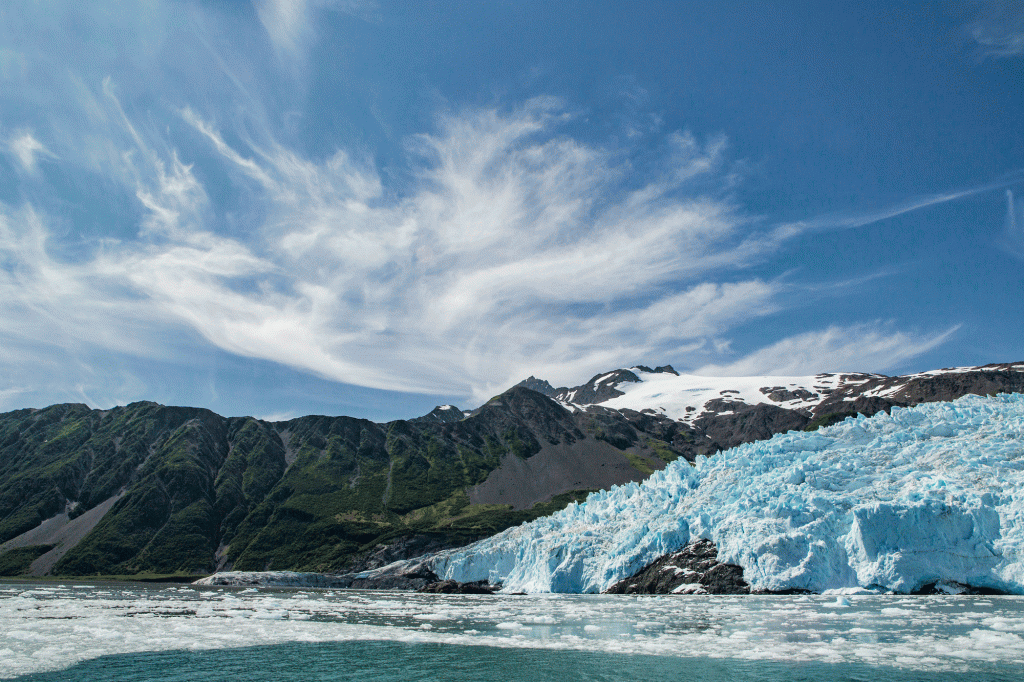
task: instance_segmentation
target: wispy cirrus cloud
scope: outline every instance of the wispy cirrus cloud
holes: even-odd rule
[[[702,142],[686,132],[666,135],[664,172],[639,185],[630,182],[630,160],[619,151],[584,143],[559,132],[572,115],[558,99],[540,97],[512,110],[470,109],[440,117],[436,131],[409,139],[414,181],[399,190],[385,183],[372,161],[339,150],[324,160],[312,161],[271,138],[232,145],[216,125],[188,107],[177,113],[259,215],[243,241],[218,232],[208,188],[171,141],[132,123],[108,79],[98,101],[124,150],[108,158],[122,166],[110,172],[132,191],[140,208],[137,239],[107,242],[87,261],[61,264],[48,250],[45,219],[30,208],[8,214],[0,250],[20,266],[0,279],[5,315],[0,334],[62,345],[84,344],[148,357],[173,353],[159,337],[190,331],[228,353],[268,360],[342,382],[383,389],[468,395],[479,400],[532,372],[559,382],[650,357],[722,358],[729,329],[780,309],[781,283],[743,275],[743,267],[773,253],[787,236],[764,231],[730,202],[695,188],[727,180],[718,175],[726,145],[721,137]],[[792,337],[727,365],[707,365],[702,372],[784,373],[845,363],[879,368],[919,354],[943,341],[948,334],[921,337],[854,326]]]
[[[260,21],[274,45],[282,53],[292,58],[302,57],[304,52],[316,37],[314,17],[317,12],[329,10],[362,17],[369,16],[377,7],[375,0],[253,0]]]
[[[1004,222],[1004,229],[997,242],[998,246],[1007,253],[1019,259],[1024,261],[1024,219],[1021,215],[1022,211],[1019,202],[1015,199],[1012,189],[1006,189],[1006,195],[1007,207]]]
[[[236,149],[216,127],[188,108],[179,114],[258,207],[262,219],[242,242],[212,230],[209,191],[168,140],[153,141],[126,116],[111,82],[103,84],[102,106],[129,146],[118,157],[123,167],[115,175],[131,186],[140,208],[137,240],[106,243],[89,261],[59,264],[46,248],[45,219],[28,208],[8,218],[5,249],[24,266],[0,285],[8,306],[22,306],[23,316],[9,315],[0,330],[23,335],[34,309],[70,338],[144,355],[161,351],[146,330],[163,325],[190,329],[227,352],[281,363],[340,381],[378,388],[483,396],[526,372],[549,369],[555,379],[685,348],[698,348],[736,323],[774,310],[775,284],[753,278],[708,279],[757,255],[743,235],[746,218],[729,202],[685,190],[690,180],[713,173],[724,148],[721,139],[702,144],[688,134],[668,137],[665,153],[673,159],[664,173],[637,187],[628,183],[629,163],[620,152],[582,143],[558,132],[570,115],[560,101],[541,97],[513,110],[478,109],[442,116],[436,132],[409,139],[409,151],[417,160],[413,185],[398,193],[386,186],[372,163],[340,151],[319,163],[270,140]]]
[[[838,327],[785,339],[738,361],[730,360],[729,338],[738,327],[786,307],[794,286],[750,271],[799,234],[861,225],[981,191],[977,189],[922,199],[861,216],[830,216],[784,226],[764,226],[731,197],[728,139],[643,126],[646,166],[660,170],[637,174],[635,150],[571,135],[579,119],[563,101],[542,96],[513,106],[461,108],[439,116],[431,130],[407,138],[398,174],[358,148],[306,151],[269,122],[282,113],[258,98],[260,70],[216,51],[217,29],[197,4],[188,17],[209,36],[199,44],[179,41],[175,21],[152,21],[140,10],[94,29],[140,43],[130,71],[109,78],[100,53],[83,73],[57,59],[44,41],[23,40],[29,64],[45,65],[16,83],[32,106],[56,113],[7,151],[44,180],[51,165],[37,163],[47,153],[90,191],[82,212],[106,211],[117,219],[117,230],[85,236],[81,252],[70,258],[62,250],[68,217],[30,200],[22,206],[0,205],[0,327],[9,391],[51,380],[90,401],[153,396],[120,359],[136,356],[186,364],[195,349],[213,348],[358,386],[485,398],[532,373],[563,384],[614,366],[686,356],[695,365],[762,372],[824,367],[844,358],[854,367],[879,368],[933,348],[946,335],[914,335],[882,325]],[[313,18],[324,2],[258,2],[257,47],[245,57],[265,66],[278,56],[299,60],[315,38]],[[178,82],[150,63],[174,63],[203,75]],[[24,28],[48,25],[45,7]],[[89,388],[110,375],[112,386],[103,394]],[[95,47],[80,39],[72,52],[86,54]],[[357,11],[366,5],[330,3],[334,9]],[[161,17],[176,10],[157,3]]]
[[[254,4],[261,22],[275,45],[288,52],[296,52],[311,32],[308,15],[309,4],[308,0],[257,0]]]
[[[541,98],[510,112],[476,110],[442,118],[438,132],[411,139],[409,148],[421,159],[415,188],[391,201],[375,169],[340,152],[318,165],[280,147],[254,148],[246,155],[228,146],[214,128],[187,110],[183,115],[229,165],[264,190],[267,203],[259,264],[285,277],[281,287],[245,293],[199,272],[181,288],[182,262],[201,262],[194,252],[167,268],[151,254],[140,255],[132,281],[219,346],[241,354],[269,358],[342,380],[380,388],[484,393],[539,365],[567,374],[662,351],[721,332],[737,319],[770,311],[774,284],[754,280],[720,284],[701,283],[702,274],[727,268],[751,256],[738,234],[744,220],[730,204],[700,196],[674,195],[690,178],[712,169],[721,144],[686,143],[687,163],[636,189],[622,184],[627,169],[613,152],[556,135],[567,114],[558,100]],[[169,270],[175,271],[174,287],[155,274]],[[252,260],[248,277],[262,267]]]
[[[827,214],[800,221],[776,226],[771,233],[771,238],[780,242],[796,236],[810,232],[850,229],[864,226],[897,217],[901,215],[1004,188],[1021,182],[1024,177],[1024,171],[1017,171],[1007,173],[993,181],[953,191],[917,197],[875,210],[860,212]]]
[[[37,171],[37,162],[40,157],[56,159],[55,155],[50,152],[40,141],[36,139],[31,131],[25,130],[20,130],[10,137],[6,145],[9,153],[16,158],[25,172],[33,174]]]
[[[870,323],[848,326],[831,326],[825,329],[790,336],[729,363],[705,365],[696,373],[710,376],[805,375],[822,372],[853,371],[883,372],[942,344],[960,329],[959,325],[934,333],[911,333],[895,329],[892,324]]]
[[[1024,10],[1018,2],[997,0],[982,4],[983,15],[967,25],[967,29],[977,46],[978,55],[981,59],[990,58],[1006,58],[1021,55],[1024,51]]]

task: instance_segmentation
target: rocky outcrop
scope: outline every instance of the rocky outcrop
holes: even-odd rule
[[[717,559],[717,548],[710,540],[702,539],[688,544],[681,550],[661,557],[632,576],[616,583],[605,592],[609,594],[746,594],[750,592],[749,586],[743,579],[743,571],[740,566],[720,563]]]
[[[269,571],[265,572],[221,572],[195,581],[191,584],[202,586],[249,587],[276,587],[317,588],[328,589],[349,587],[350,581],[343,576],[316,573],[281,571]]]
[[[624,394],[615,387],[624,382],[636,383],[640,381],[636,374],[626,369],[620,369],[596,375],[587,383],[571,389],[560,389],[555,399],[565,402],[581,404],[594,404],[599,403]]]
[[[417,592],[423,593],[442,594],[493,594],[501,587],[491,585],[486,581],[482,581],[463,583],[453,580],[444,580],[438,582],[432,583],[418,589]]]
[[[914,591],[912,594],[919,595],[1005,595],[1010,593],[993,588],[973,586],[968,584],[947,580],[943,580],[925,584],[919,589]]]
[[[812,420],[798,411],[767,404],[750,405],[735,402],[722,405],[717,401],[711,401],[709,408],[719,413],[711,412],[708,416],[697,419],[694,423],[694,430],[712,443],[712,451],[724,450],[746,442],[768,439],[773,435],[803,428]]]
[[[428,565],[420,562],[406,562],[401,569],[389,571],[374,571],[338,576],[343,583],[338,586],[353,589],[399,590],[412,591],[420,590],[430,585],[438,584],[441,580]]]
[[[466,543],[452,543],[444,540],[444,536],[419,534],[421,535],[406,535],[377,544],[372,550],[355,560],[349,567],[349,572],[355,573],[373,570],[400,561],[407,560],[459,546]]]

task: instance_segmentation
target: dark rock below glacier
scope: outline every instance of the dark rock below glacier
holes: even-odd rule
[[[349,582],[345,587],[352,589],[390,590],[418,590],[428,585],[435,584],[441,580],[431,569],[424,564],[414,561],[396,563],[397,568],[390,570],[382,569],[344,576]]]
[[[425,585],[416,591],[422,593],[445,594],[493,594],[499,587],[493,586],[486,581],[479,581],[462,583],[457,581],[449,579]]]
[[[352,563],[348,572],[355,573],[379,568],[400,561],[438,552],[463,545],[468,543],[455,543],[449,542],[443,537],[424,534],[416,534],[392,539],[385,543],[380,543],[371,551],[362,558]]]
[[[710,540],[702,539],[686,545],[682,550],[663,556],[634,575],[615,584],[605,592],[612,594],[662,594],[677,593],[700,594],[746,594],[750,592],[749,586],[743,579],[743,570],[740,566],[720,563],[717,558],[717,548]]]
[[[927,583],[918,589],[913,591],[912,594],[919,595],[1005,595],[1009,593],[995,588],[972,585],[949,580],[941,580],[935,582]]]

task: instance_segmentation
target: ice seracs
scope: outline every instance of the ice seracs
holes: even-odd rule
[[[465,582],[487,579],[509,592],[600,592],[661,556],[703,537],[717,544],[720,562],[740,565],[753,590],[854,591],[864,589],[910,592],[928,583],[963,584],[1024,594],[1024,394],[989,397],[968,396],[952,402],[932,403],[854,419],[814,432],[792,432],[698,459],[695,467],[678,460],[640,484],[631,484],[592,494],[585,502],[469,546],[435,555],[430,561],[436,575]],[[644,381],[653,391],[658,381]]]

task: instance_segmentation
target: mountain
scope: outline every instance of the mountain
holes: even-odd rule
[[[536,392],[514,387],[466,416],[459,408],[441,406],[422,418],[381,424],[347,417],[310,416],[276,423],[250,418],[225,418],[203,409],[170,407],[144,402],[103,411],[75,404],[0,414],[0,574],[127,575],[150,574],[203,574],[226,568],[249,570],[288,569],[335,571],[384,564],[398,558],[468,542],[556,510],[594,490],[641,479],[681,454],[657,439],[658,432],[630,431],[639,443],[618,448],[607,441],[618,425],[608,416],[575,415]]]
[[[687,449],[683,443],[676,443],[689,454],[706,454],[794,429],[817,428],[859,414],[869,416],[892,407],[907,407],[925,402],[948,401],[964,395],[1024,392],[1024,362],[991,364],[978,367],[947,368],[903,376],[857,373],[827,373],[810,376],[711,377],[679,374],[669,365],[652,369],[643,365],[599,374],[582,386],[554,388],[547,382],[532,377],[519,384],[543,393],[574,411],[587,411],[597,406],[631,416],[637,414],[668,419],[680,425],[675,429],[689,434],[693,447]]]
[[[654,591],[768,592],[891,591],[906,593],[933,590],[1024,594],[1024,394],[992,397],[966,396],[952,402],[936,402],[848,420],[815,432],[792,432],[733,448],[711,458],[699,458],[695,468],[679,460],[643,482],[593,494],[585,502],[462,548],[445,551],[419,560],[419,571],[460,582],[487,581],[509,592],[629,592],[643,581]]]
[[[383,424],[347,417],[307,416],[279,423],[247,417],[225,418],[207,410],[142,402],[103,411],[75,403],[0,414],[0,575],[33,574],[89,575],[204,574],[219,570],[357,571],[468,543],[557,510],[595,490],[641,480],[679,458],[692,461],[730,447],[796,429],[812,429],[858,412],[865,414],[963,395],[1024,391],[1024,362],[893,377],[870,374],[825,374],[812,377],[711,378],[677,374],[670,366],[621,369],[598,375],[582,386],[558,388],[532,377],[470,412],[442,405],[423,417]]]

